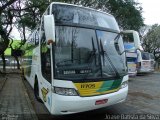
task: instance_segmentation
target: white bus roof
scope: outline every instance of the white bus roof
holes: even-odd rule
[[[138,32],[134,30],[124,30],[123,33],[134,33],[138,34]]]
[[[76,7],[88,9],[95,11],[100,12],[104,14],[106,14],[112,17],[114,17],[114,16],[101,10],[97,10],[89,7],[86,7],[78,5],[65,3],[59,2],[52,2],[50,5],[56,4],[63,5],[75,6]]]

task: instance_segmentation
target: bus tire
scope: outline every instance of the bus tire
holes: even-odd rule
[[[43,103],[43,102],[39,96],[39,90],[38,81],[36,77],[34,87],[34,94],[37,101]]]

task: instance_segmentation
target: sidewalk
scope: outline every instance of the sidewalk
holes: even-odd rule
[[[18,74],[7,74],[7,80],[6,80],[2,90],[0,92],[0,120],[10,120],[8,119],[15,120],[29,120],[27,119],[33,120],[37,120],[37,118],[36,113],[35,113],[30,101],[27,93],[23,82],[20,75]]]

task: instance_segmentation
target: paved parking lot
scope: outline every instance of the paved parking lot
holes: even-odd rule
[[[160,87],[160,73],[156,72],[155,73],[142,75],[136,77],[129,80],[129,93],[126,102],[105,108],[87,112],[77,114],[62,116],[51,116],[44,105],[41,103],[37,102],[35,98],[33,93],[33,89],[30,86],[27,81],[22,81],[20,74],[11,74],[7,75],[7,80],[1,92],[0,93],[0,114],[7,115],[15,115],[20,114],[20,119],[32,119],[32,117],[36,119],[36,117],[35,112],[37,115],[38,119],[43,120],[49,119],[60,120],[98,120],[113,119],[114,116],[116,120],[120,118],[128,120],[129,119],[133,119],[134,115],[139,114],[138,118],[151,120],[152,119],[160,119]],[[124,116],[126,115],[131,115],[129,116]],[[133,117],[131,118],[126,118],[128,117]]]
[[[43,104],[39,103],[36,101],[34,99],[33,91],[26,81],[25,84],[29,93],[29,95],[32,100],[32,104],[33,104],[36,110],[37,116],[38,114],[39,119],[46,119],[67,120],[100,120],[109,119],[109,117],[117,117],[111,115],[121,115],[122,119],[126,119],[128,120],[128,118],[126,118],[122,115],[132,115],[139,114],[139,119],[153,119],[160,118],[160,87],[160,73],[156,72],[155,73],[147,74],[140,75],[133,78],[130,78],[129,83],[129,93],[126,102],[101,109],[87,112],[71,115],[57,117],[49,115],[47,110],[46,109]],[[159,114],[158,116],[155,115]],[[134,117],[130,118],[131,119]]]

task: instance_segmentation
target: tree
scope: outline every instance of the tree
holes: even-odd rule
[[[2,58],[3,62],[3,69],[5,72],[5,59],[4,52],[8,46],[9,44],[9,37],[13,27],[12,24],[13,26],[13,12],[11,10],[12,7],[15,7],[11,5],[15,2],[17,1],[15,0],[1,0],[0,3],[0,33],[1,39],[0,44],[1,42],[0,47],[0,54]]]
[[[142,14],[142,8],[139,3],[138,3],[133,0],[108,0],[108,2],[106,6],[115,17],[116,18],[118,22],[120,27],[123,29],[130,29],[138,31],[140,28],[140,27],[144,25],[142,16],[141,12]]]
[[[143,37],[143,44],[142,44],[145,51],[150,52],[148,53],[153,53],[155,57],[155,60],[160,60],[160,53],[159,55],[160,51],[160,26],[156,24],[154,25],[153,25],[146,35]]]

